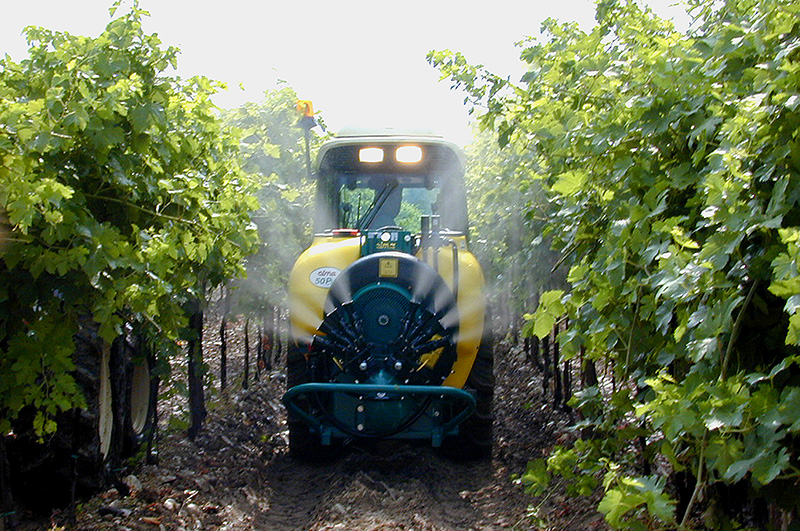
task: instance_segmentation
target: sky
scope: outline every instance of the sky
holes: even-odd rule
[[[444,0],[406,0],[400,3],[371,0],[306,0],[302,2],[266,0],[230,0],[211,2],[204,0],[138,0],[141,8],[151,12],[144,24],[145,32],[158,34],[165,46],[179,47],[178,76],[201,75],[227,83],[229,89],[215,97],[215,103],[224,108],[236,107],[246,101],[260,101],[265,90],[276,88],[283,80],[303,99],[310,100],[333,132],[349,125],[410,127],[436,130],[462,146],[471,140],[468,109],[463,102],[465,93],[453,89],[425,59],[430,49],[460,51],[471,64],[484,64],[491,72],[517,80],[524,70],[516,43],[529,36],[538,37],[542,22],[548,18],[576,22],[587,31],[594,25],[594,0],[495,0],[479,2]],[[92,37],[99,35],[110,19],[108,10],[114,0],[0,0],[0,51],[18,62],[28,55],[22,30],[30,25]],[[689,18],[676,0],[647,0],[655,12],[685,30]],[[127,10],[132,0],[123,0],[121,10]]]

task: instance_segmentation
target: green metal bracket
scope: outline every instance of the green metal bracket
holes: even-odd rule
[[[418,429],[405,431],[392,436],[394,438],[409,438],[413,439],[430,438],[434,447],[439,447],[446,435],[457,432],[458,426],[475,411],[476,406],[475,397],[466,390],[444,386],[382,385],[374,384],[317,383],[307,383],[290,388],[284,395],[283,401],[288,410],[308,424],[313,431],[320,434],[322,444],[329,444],[334,436],[350,436],[327,421],[324,415],[318,416],[302,408],[298,403],[301,396],[322,395],[349,395],[355,401],[368,397],[375,403],[381,401],[402,400],[407,397],[432,398],[431,414],[432,420],[430,425],[425,424],[425,431]],[[445,421],[443,411],[445,403],[455,407],[458,413]],[[356,409],[352,412],[357,424],[362,419],[366,422],[363,409]]]

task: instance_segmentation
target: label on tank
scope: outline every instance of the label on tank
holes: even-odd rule
[[[323,288],[329,288],[340,273],[339,269],[331,267],[320,267],[311,272],[309,279],[311,283],[315,286]]]

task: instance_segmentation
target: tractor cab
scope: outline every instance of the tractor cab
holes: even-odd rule
[[[413,234],[421,234],[425,217],[438,216],[440,227],[453,235],[467,235],[466,200],[463,183],[463,158],[459,149],[435,136],[351,136],[344,134],[324,146],[320,153],[316,232],[322,232],[343,229],[353,229],[363,233],[386,227],[398,227]]]

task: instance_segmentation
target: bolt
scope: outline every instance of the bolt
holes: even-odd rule
[[[357,410],[359,413],[363,413],[365,410],[364,406],[363,405],[359,405],[357,408]]]
[[[365,427],[364,426],[363,424],[358,424],[357,426],[357,430],[359,431],[363,431]]]
[[[368,366],[366,361],[362,361],[359,366],[359,369],[362,371],[366,371]]]
[[[403,366],[401,361],[397,361],[394,365],[395,370],[400,371],[403,367]]]

